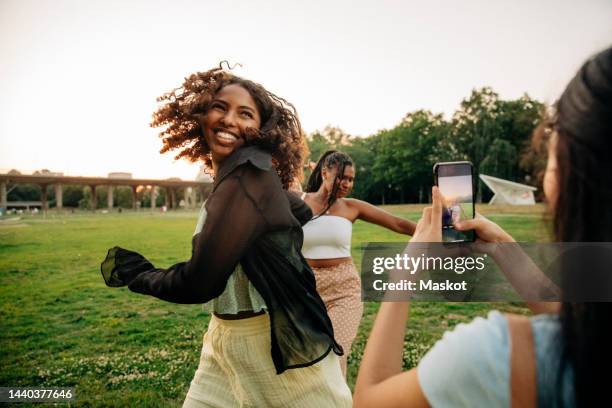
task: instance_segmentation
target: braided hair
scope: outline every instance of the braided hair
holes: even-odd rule
[[[307,184],[305,191],[308,192],[314,192],[318,191],[322,183],[322,168],[324,167],[331,171],[335,167],[337,170],[336,177],[325,209],[313,218],[317,218],[325,213],[334,204],[337,199],[337,193],[340,185],[339,180],[341,180],[344,174],[345,168],[353,165],[353,160],[349,155],[343,152],[335,150],[328,150],[321,156],[309,178]]]

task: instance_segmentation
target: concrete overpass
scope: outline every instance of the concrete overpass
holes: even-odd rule
[[[83,177],[41,174],[37,175],[7,174],[0,174],[0,208],[7,209],[7,185],[12,184],[38,184],[41,188],[41,199],[43,211],[48,209],[47,188],[50,184],[55,186],[56,208],[60,210],[63,206],[62,191],[62,185],[76,185],[89,186],[91,190],[91,208],[97,209],[96,189],[104,186],[108,188],[108,198],[107,203],[108,209],[113,209],[113,188],[119,186],[130,186],[132,190],[132,208],[137,209],[137,188],[141,186],[152,186],[151,208],[155,208],[155,200],[158,188],[166,188],[166,207],[175,209],[178,205],[176,193],[177,188],[191,188],[191,195],[186,189],[184,198],[187,206],[191,208],[195,207],[195,190],[200,190],[202,197],[206,197],[212,189],[212,183],[197,181],[185,181],[177,179],[140,179],[108,177]]]

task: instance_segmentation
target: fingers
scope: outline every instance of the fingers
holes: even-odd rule
[[[462,231],[474,229],[475,230],[481,230],[488,227],[486,226],[491,224],[491,222],[479,213],[475,213],[475,218],[471,219],[462,220],[457,223],[453,225],[455,229]]]
[[[420,218],[417,223],[416,228],[415,226],[415,231],[413,235],[414,236],[417,232],[421,230],[423,222],[423,218]]]
[[[423,213],[422,218],[424,222],[428,224],[431,223],[431,220],[433,208],[431,207],[425,207],[423,211]]]
[[[433,203],[431,217],[432,227],[441,229],[442,217],[443,202],[443,198],[437,186],[432,187],[432,199]]]
[[[477,218],[473,219],[463,220],[453,225],[455,229],[460,231],[471,230],[473,229],[478,230],[480,226],[481,227],[483,219],[481,218]]]

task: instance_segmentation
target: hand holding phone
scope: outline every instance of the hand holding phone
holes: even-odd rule
[[[473,167],[471,162],[467,161],[449,162],[436,163],[433,168],[434,176],[434,182],[438,187],[443,198],[442,221],[442,242],[449,243],[472,242],[476,239],[474,230],[463,231],[459,231],[454,228],[454,224],[458,222],[474,218],[475,214],[475,197],[473,177]]]
[[[442,197],[438,188],[434,186],[432,189],[432,207],[426,207],[423,211],[422,216],[417,225],[413,235],[410,241],[412,243],[437,243],[442,241],[441,221],[442,211]]]

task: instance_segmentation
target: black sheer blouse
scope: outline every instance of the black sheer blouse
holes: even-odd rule
[[[300,252],[303,239],[302,225],[312,218],[312,211],[297,195],[283,190],[279,177],[273,167],[270,154],[255,146],[240,148],[224,161],[217,175],[212,192],[206,202],[207,217],[201,232],[193,237],[191,259],[163,269],[156,268],[140,254],[117,247],[111,248],[101,266],[102,274],[107,285],[113,287],[126,286],[134,292],[151,295],[171,302],[188,304],[203,303],[221,295],[229,277],[240,262],[248,278],[265,300],[271,322],[271,355],[278,375],[287,369],[308,366],[320,361],[332,350],[338,355],[342,355],[342,348],[334,339],[332,325],[323,302],[316,290],[314,274]]]

